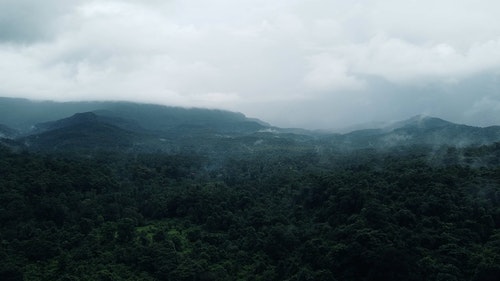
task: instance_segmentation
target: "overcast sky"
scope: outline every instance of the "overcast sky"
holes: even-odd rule
[[[500,0],[367,0],[361,1],[327,0],[153,0],[146,1],[28,0],[0,0],[0,96],[58,100],[125,100],[195,107],[219,108],[238,111],[282,127],[337,128],[365,122],[403,119],[418,114],[427,114],[466,124],[486,126],[500,123]]]

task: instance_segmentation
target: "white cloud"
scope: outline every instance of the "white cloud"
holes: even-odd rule
[[[325,91],[348,90],[355,90],[362,89],[364,85],[363,81],[348,73],[348,70],[344,62],[333,57],[327,54],[319,54],[309,58],[310,71],[306,74],[304,79],[306,84],[315,90]]]
[[[463,52],[453,46],[445,43],[436,43],[421,45],[414,44],[401,39],[384,36],[376,36],[366,43],[340,45],[333,47],[321,55],[322,59],[318,60],[326,63],[328,60],[337,61],[338,68],[343,68],[342,72],[350,73],[351,77],[368,75],[381,77],[391,82],[404,83],[420,83],[424,81],[449,81],[475,75],[482,72],[500,69],[500,37],[484,42],[479,42],[472,45]]]
[[[355,1],[327,0],[227,0],[205,1],[198,0],[146,1],[130,0],[74,1],[50,0],[45,2],[0,0],[0,93],[4,95],[72,100],[81,99],[123,99],[189,106],[223,107],[274,120],[285,120],[287,112],[301,112],[294,115],[295,120],[302,118],[311,124],[327,116],[332,123],[358,116],[351,111],[373,109],[370,117],[377,117],[377,107],[386,108],[382,101],[404,103],[414,97],[410,94],[416,85],[429,84],[453,90],[469,78],[500,70],[500,2],[490,0],[432,1],[361,0]],[[469,94],[469,101],[497,95],[491,88]],[[445,106],[410,103],[416,112]],[[449,98],[441,93],[442,100],[429,98],[428,102],[440,103]],[[335,105],[335,113],[328,113],[330,103]],[[325,109],[319,118],[316,107]],[[396,90],[407,100],[397,98]],[[326,127],[329,120],[321,120]]]

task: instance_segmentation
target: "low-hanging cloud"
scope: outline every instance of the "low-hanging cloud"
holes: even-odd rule
[[[186,106],[220,107],[244,112],[282,126],[303,126],[313,128],[340,127],[351,123],[402,118],[422,112],[472,124],[484,125],[494,121],[495,110],[480,110],[482,100],[498,100],[498,77],[500,69],[500,4],[494,1],[403,1],[388,0],[347,2],[338,0],[276,1],[219,0],[210,2],[195,0],[177,1],[112,1],[74,1],[52,0],[42,2],[22,0],[0,0],[0,95],[42,99],[70,100],[95,99],[128,100]],[[467,85],[478,85],[473,91],[463,92]]]

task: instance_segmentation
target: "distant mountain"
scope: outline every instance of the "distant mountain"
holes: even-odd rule
[[[140,132],[145,130],[133,120],[129,120],[121,118],[114,117],[101,116],[96,114],[92,112],[85,112],[83,113],[77,113],[70,117],[54,121],[42,123],[34,125],[33,129],[31,134],[38,133],[55,130],[78,125],[83,124],[95,124],[99,123],[111,125],[126,130]]]
[[[130,148],[138,141],[145,138],[141,135],[118,126],[106,118],[101,117],[89,112],[76,114],[68,118],[62,119],[57,121],[39,124],[35,126],[35,133],[19,139],[31,149],[40,150],[48,150],[55,151],[68,150],[88,149],[92,150],[97,149],[125,149]]]
[[[134,120],[138,126],[151,131],[175,131],[178,127],[181,131],[186,127],[197,128],[201,130],[232,134],[251,133],[269,127],[267,123],[255,119],[251,119],[240,113],[222,110],[195,108],[172,107],[159,105],[124,102],[72,102],[32,101],[24,99],[0,98],[0,122],[11,127],[30,135],[33,125],[67,118],[77,113],[93,112],[100,116],[125,120]]]
[[[444,127],[457,125],[457,124],[438,118],[425,115],[417,115],[406,120],[398,122],[393,123],[390,127],[395,128],[411,127],[415,127],[423,129],[440,128]]]
[[[457,124],[438,118],[419,115],[406,120],[389,124],[381,128],[360,130],[341,135],[331,137],[334,144],[345,147],[356,148],[363,148],[367,147],[378,148],[387,148],[396,146],[421,145],[466,147],[467,146],[489,144],[495,142],[500,141],[500,127],[496,126],[484,128]]]
[[[255,132],[267,127],[264,122],[255,119],[251,119],[240,113],[221,110],[194,108],[170,107],[148,104],[119,103],[112,103],[104,110],[94,111],[99,115],[111,117],[116,117],[136,120],[141,126],[149,130],[158,131],[186,131],[185,128],[192,130],[205,130],[222,133],[244,133]]]
[[[130,151],[180,151],[184,150],[220,156],[229,153],[242,153],[285,148],[320,152],[334,150],[371,148],[376,149],[389,149],[399,146],[449,146],[462,147],[489,144],[500,141],[500,126],[482,128],[457,124],[438,118],[420,115],[402,121],[379,124],[374,128],[357,130],[342,134],[274,127],[257,119],[248,118],[240,113],[210,109],[170,107],[158,105],[121,102],[86,102],[78,103],[34,102],[26,100],[0,98],[0,120],[4,125],[0,125],[0,138],[10,138],[9,146],[25,145],[30,149],[50,151],[59,151],[67,149],[92,149]]]
[[[10,127],[22,132],[26,132],[32,129],[33,125],[40,123],[57,120],[68,117],[79,112],[87,112],[102,108],[105,104],[98,102],[71,102],[61,103],[49,101],[33,101],[25,99],[9,98],[0,97],[0,122]]]
[[[22,137],[16,139],[21,143],[25,144],[31,150],[54,151],[83,150],[154,151],[158,150],[165,151],[180,150],[186,148],[205,153],[216,149],[220,153],[230,146],[232,150],[237,151],[239,146],[237,141],[232,141],[229,145],[226,138],[226,146],[221,147],[218,142],[228,136],[242,136],[260,131],[265,127],[264,123],[252,119],[248,119],[242,114],[218,110],[177,108],[149,105],[122,103],[110,103],[108,109],[78,113],[66,118],[32,125],[30,130],[25,131]]]
[[[384,138],[387,139],[403,138],[410,142],[438,145],[445,145],[463,147],[473,145],[479,145],[488,144],[493,142],[500,141],[500,127],[496,126],[483,128],[452,123],[438,118],[425,116],[419,116],[408,120],[400,127],[395,129]]]

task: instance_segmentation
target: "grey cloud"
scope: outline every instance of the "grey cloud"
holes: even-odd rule
[[[384,0],[347,2],[342,0],[275,0],[218,0],[209,2],[198,0],[147,1],[129,0],[76,1],[56,0],[42,1],[0,0],[0,93],[5,95],[58,100],[119,99],[187,106],[215,107],[239,111],[281,126],[301,126],[311,128],[330,128],[376,120],[397,120],[422,112],[465,123],[483,125],[498,121],[497,106],[489,106],[499,100],[497,72],[500,64],[500,6],[491,0],[472,5],[468,2],[420,0],[407,4],[394,0]],[[432,5],[431,14],[425,14]],[[478,20],[483,14],[485,22]]]
[[[41,40],[45,40],[55,36],[57,31],[65,27],[57,25],[62,24],[59,20],[75,6],[79,1],[51,0],[40,1],[26,0],[0,0],[0,42],[21,43],[32,43]]]

